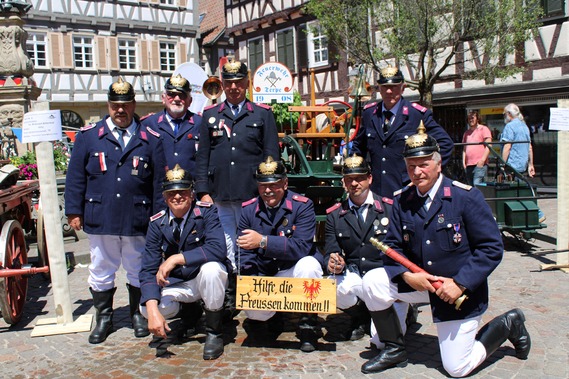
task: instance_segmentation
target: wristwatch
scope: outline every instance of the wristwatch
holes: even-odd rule
[[[262,238],[260,242],[260,248],[265,249],[267,244],[267,236],[262,236]]]

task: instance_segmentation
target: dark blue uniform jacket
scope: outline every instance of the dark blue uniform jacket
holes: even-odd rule
[[[145,236],[149,219],[152,214],[166,207],[160,190],[165,173],[165,159],[163,147],[158,133],[139,124],[135,133],[131,138],[125,150],[121,150],[120,145],[107,126],[105,119],[90,127],[85,128],[77,134],[66,177],[65,200],[66,215],[82,215],[85,233],[101,235]]]
[[[263,201],[259,196],[244,203],[238,229],[238,234],[247,229],[251,229],[263,235],[268,236],[266,249],[256,249],[252,250],[238,249],[235,258],[241,269],[241,273],[247,275],[255,275],[274,276],[278,271],[291,268],[302,258],[306,256],[315,256],[322,264],[322,256],[316,249],[313,243],[316,223],[313,202],[309,199],[291,191],[287,191],[272,222]]]
[[[489,207],[480,191],[445,177],[427,214],[423,207],[423,199],[418,196],[414,186],[410,186],[394,199],[391,224],[384,242],[433,275],[449,277],[467,288],[468,299],[463,303],[460,311],[455,310],[454,306],[444,302],[434,294],[430,294],[430,299],[434,322],[464,319],[481,315],[488,307],[488,287],[487,278],[500,262],[503,254],[503,245],[500,232]],[[399,275],[408,270],[382,254],[386,271],[391,279],[398,284],[400,293],[412,290]],[[460,236],[457,241],[455,234]]]
[[[225,238],[218,216],[216,207],[210,203],[194,202],[187,218],[180,237],[180,242],[176,243],[173,236],[173,227],[169,222],[168,211],[163,211],[152,217],[148,230],[145,250],[142,256],[142,266],[139,276],[141,287],[141,304],[145,304],[150,299],[160,300],[161,289],[156,280],[156,274],[162,262],[172,255],[182,253],[186,263],[182,266],[178,266],[170,272],[170,277],[177,278],[187,281],[196,277],[202,264],[209,262],[220,262],[227,265]]]
[[[277,131],[274,116],[269,106],[255,104],[246,100],[239,114],[235,116],[225,102],[205,109],[200,130],[200,145],[197,158],[196,177],[196,193],[208,193],[217,201],[245,201],[257,195],[257,187],[255,177],[255,172],[259,164],[268,156],[272,156],[275,161],[280,159],[280,154]]]
[[[168,168],[173,169],[178,163],[183,169],[189,171],[195,178],[195,167],[196,155],[199,142],[199,126],[201,122],[201,116],[188,111],[182,123],[180,124],[178,134],[175,136],[172,128],[166,116],[166,110],[146,118],[141,124],[148,126],[159,132],[163,140],[164,150]]]
[[[383,266],[383,262],[379,251],[368,240],[373,237],[383,240],[387,231],[393,200],[386,198],[382,198],[374,193],[374,206],[369,208],[363,229],[360,226],[356,214],[349,207],[348,200],[338,203],[327,210],[327,216],[325,232],[325,249],[324,264],[327,268],[331,253],[340,253],[352,272],[356,267],[361,277],[371,270]]]
[[[393,198],[393,193],[410,182],[403,157],[405,139],[417,133],[417,129],[422,119],[426,129],[426,133],[436,139],[440,147],[443,168],[451,157],[453,142],[447,133],[434,119],[431,111],[424,107],[401,98],[399,109],[387,134],[383,134],[382,113],[382,102],[368,105],[363,112],[361,125],[354,140],[352,152],[364,157],[370,152],[372,172],[374,179],[371,186],[372,191],[383,197]]]

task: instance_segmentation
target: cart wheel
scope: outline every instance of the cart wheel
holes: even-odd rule
[[[41,201],[38,210],[38,215],[36,227],[37,244],[38,258],[38,267],[49,266],[48,251],[46,240],[45,224],[44,221],[42,207],[41,208]],[[47,280],[51,279],[50,273],[49,272],[41,274]]]
[[[10,277],[0,278],[0,308],[5,322],[9,324],[16,324],[21,318],[26,297],[28,280],[26,276],[19,275]],[[27,253],[24,232],[19,222],[15,220],[8,220],[2,227],[0,234],[0,257],[3,257],[5,269],[18,269],[27,263]]]

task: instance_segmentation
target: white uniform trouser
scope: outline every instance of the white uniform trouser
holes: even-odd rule
[[[462,377],[467,375],[483,362],[486,358],[486,351],[482,343],[475,339],[482,316],[477,316],[469,319],[448,321],[436,323],[439,345],[443,367],[452,377]],[[370,311],[379,311],[387,309],[397,300],[409,303],[416,303],[429,302],[429,296],[427,291],[416,291],[405,293],[399,293],[396,284],[391,282],[384,269],[376,269],[369,272],[368,274],[373,272],[374,280],[367,280],[364,276],[363,287],[364,299]]]
[[[91,263],[89,266],[90,275],[88,279],[88,283],[93,290],[98,292],[109,290],[115,287],[115,281],[116,273],[122,263],[125,270],[128,283],[135,287],[140,287],[139,280],[139,274],[141,267],[141,259],[145,246],[145,236],[128,236],[100,235],[88,234],[89,239]]]
[[[220,222],[224,231],[227,249],[227,256],[231,262],[234,269],[236,269],[235,255],[235,251],[237,230],[240,218],[241,217],[242,203],[240,202],[221,201],[216,203],[218,210],[218,214]]]
[[[323,272],[320,262],[312,256],[307,256],[302,258],[292,267],[288,269],[280,271],[274,276],[276,277],[310,278],[322,278]],[[258,311],[246,310],[245,313],[247,317],[253,320],[265,321],[271,318],[276,312],[272,311]]]
[[[356,305],[358,298],[365,302],[362,285],[364,279],[359,275],[346,270],[345,274],[341,275],[331,276],[328,278],[335,278],[337,286],[337,308],[344,310]],[[407,313],[408,303],[398,302],[395,305],[395,309],[402,327],[404,335],[406,331],[406,325],[405,321]],[[370,342],[374,344],[380,349],[384,346],[379,340],[374,324],[372,321],[370,331]],[[375,270],[385,270],[382,268],[378,268],[370,271],[363,276],[368,280],[374,280],[375,276],[373,274]]]
[[[180,303],[192,303],[202,299],[206,309],[214,311],[220,310],[223,306],[226,285],[227,283],[227,274],[225,266],[218,262],[207,262],[201,266],[200,271],[194,279],[187,281],[182,281],[178,279],[170,278],[171,284],[162,289],[160,302],[158,308],[163,317],[166,319],[175,317],[178,313],[180,308]],[[141,314],[146,318],[148,318],[146,306],[140,305]]]

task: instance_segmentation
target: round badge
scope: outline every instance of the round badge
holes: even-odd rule
[[[208,120],[208,122],[211,124],[215,123],[216,119],[216,118],[212,116],[212,118],[211,116]]]
[[[381,224],[384,226],[387,226],[389,223],[389,219],[387,217],[383,217],[381,220]]]
[[[287,226],[288,224],[288,219],[285,218],[282,222],[282,226]]]

